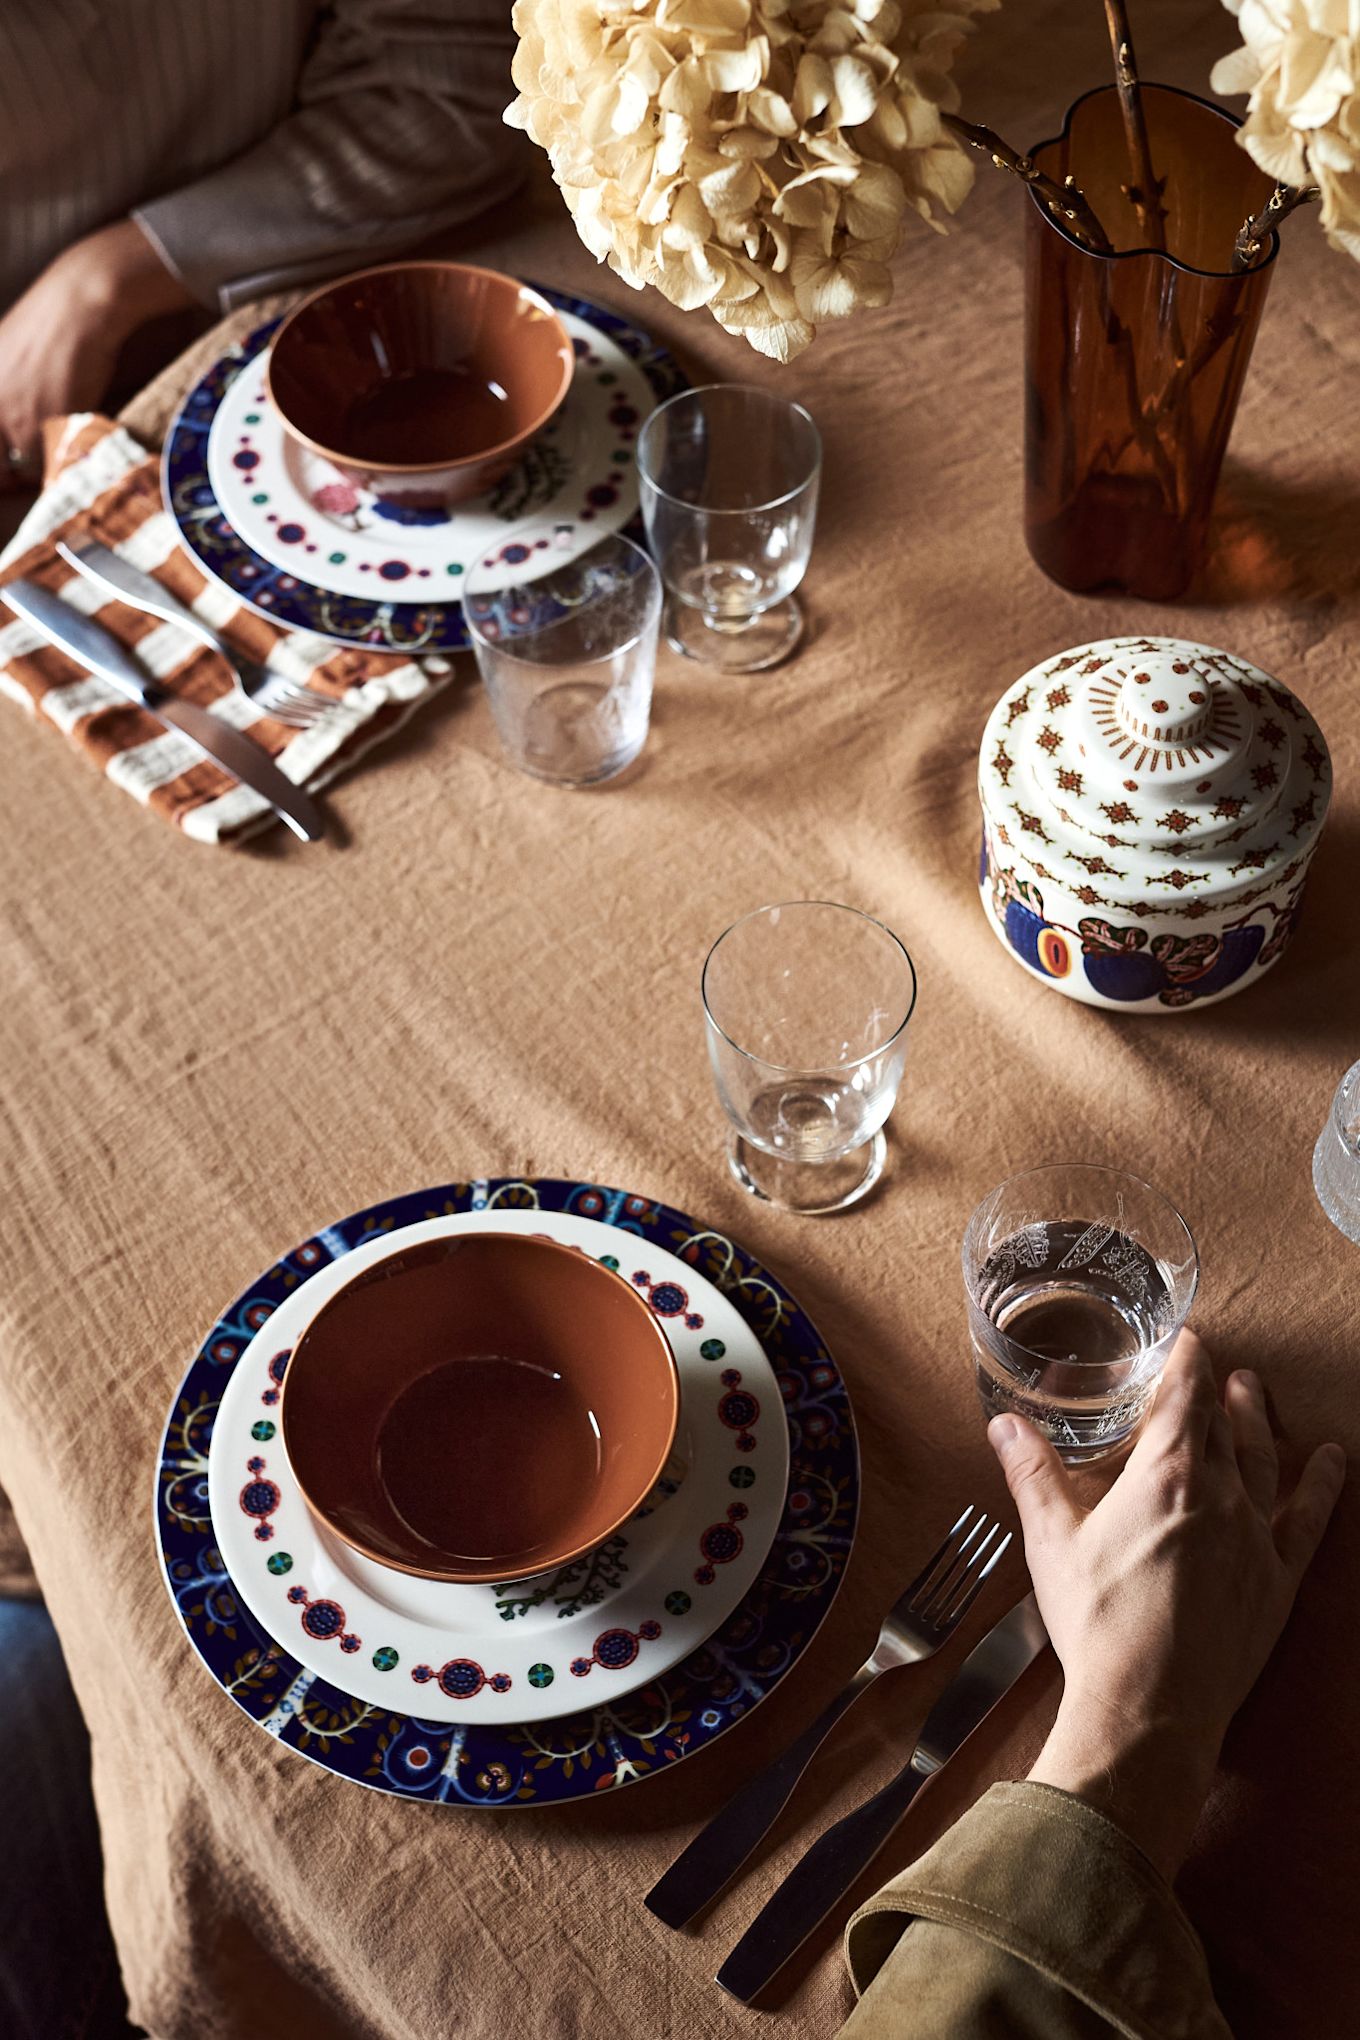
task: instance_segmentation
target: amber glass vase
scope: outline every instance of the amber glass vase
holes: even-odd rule
[[[1028,207],[1026,263],[1026,539],[1034,560],[1056,582],[1079,593],[1103,588],[1169,601],[1186,590],[1204,555],[1214,493],[1277,253],[1275,236],[1254,268],[1236,275],[1230,268],[1236,232],[1268,199],[1272,185],[1234,140],[1238,123],[1220,108],[1173,88],[1145,85],[1142,92],[1152,169],[1162,185],[1162,247],[1156,247],[1126,192],[1133,180],[1117,92],[1112,85],[1084,95],[1069,111],[1061,136],[1031,151],[1040,168],[1059,181],[1071,175],[1084,192],[1113,247],[1113,254],[1092,253],[1056,226],[1036,200]]]

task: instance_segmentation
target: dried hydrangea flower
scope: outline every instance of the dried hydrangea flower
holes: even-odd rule
[[[512,18],[520,40],[512,72],[519,95],[504,117],[545,149],[583,242],[632,286],[654,286],[682,309],[702,307],[762,353],[787,361],[811,342],[819,322],[887,302],[893,290],[888,266],[909,208],[938,231],[971,188],[972,163],[939,117],[959,103],[949,68],[974,14],[993,8],[994,0],[613,0],[516,0]]]
[[[1244,45],[1214,66],[1212,89],[1227,95],[1250,93],[1249,110],[1239,139],[1265,173],[1290,187],[1316,183],[1321,190],[1323,226],[1333,244],[1360,260],[1360,0],[1224,0],[1238,19]]]

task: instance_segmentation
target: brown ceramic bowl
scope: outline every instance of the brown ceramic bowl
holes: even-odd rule
[[[515,279],[484,269],[441,260],[381,265],[331,283],[307,298],[283,321],[265,365],[267,391],[287,431],[298,443],[329,460],[346,479],[392,503],[412,509],[444,507],[482,493],[504,474],[562,404],[572,379],[574,356],[571,340],[558,316],[542,297]]]
[[[283,1444],[307,1505],[337,1537],[367,1557],[404,1572],[449,1582],[502,1582],[553,1570],[592,1549],[617,1530],[651,1491],[670,1453],[678,1418],[680,1381],[670,1344],[645,1300],[622,1278],[578,1250],[530,1235],[466,1233],[407,1246],[371,1264],[321,1307],[292,1350],[280,1408]]]

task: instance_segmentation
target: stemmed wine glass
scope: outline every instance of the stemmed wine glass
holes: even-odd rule
[[[714,944],[703,969],[702,990],[708,1047],[719,1097],[731,1125],[729,1168],[742,1188],[786,1208],[810,1214],[840,1210],[864,1197],[882,1174],[887,1151],[883,1130],[904,1073],[907,1025],[915,1005],[916,979],[910,957],[896,935],[870,916],[831,902],[800,901],[763,907],[735,922]]]
[[[803,614],[794,592],[804,577],[813,541],[821,464],[821,441],[816,425],[804,407],[754,387],[714,385],[682,392],[655,410],[641,430],[637,450],[641,503],[648,541],[668,590],[665,626],[669,644],[688,657],[735,673],[771,666],[792,651],[803,631]]]

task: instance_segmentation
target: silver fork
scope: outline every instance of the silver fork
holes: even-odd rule
[[[874,1651],[823,1712],[786,1752],[751,1778],[694,1839],[644,1898],[647,1908],[670,1927],[681,1928],[716,1897],[771,1828],[813,1758],[837,1721],[883,1673],[933,1656],[955,1630],[1010,1543],[1011,1534],[968,1505],[926,1565],[902,1593],[884,1618]]]
[[[190,631],[220,655],[230,671],[235,686],[265,714],[296,729],[310,728],[334,713],[342,704],[326,699],[245,657],[209,624],[149,576],[97,541],[88,541],[76,547],[58,539],[55,548],[64,560],[90,581],[145,612]]]

